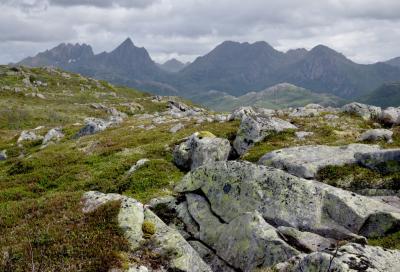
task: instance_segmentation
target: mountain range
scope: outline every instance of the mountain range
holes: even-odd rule
[[[192,99],[197,102],[203,102],[204,97],[209,97],[209,92],[220,93],[238,97],[250,92],[258,92],[278,84],[286,82],[317,93],[324,93],[346,99],[352,100],[364,97],[384,84],[400,80],[400,58],[368,65],[355,63],[343,55],[324,45],[318,45],[310,50],[302,49],[296,49],[283,52],[276,50],[266,42],[246,43],[241,43],[229,41],[224,42],[207,54],[186,65],[176,60],[172,60],[160,65],[153,61],[145,48],[139,48],[128,38],[122,44],[112,51],[95,54],[90,46],[85,44],[61,44],[54,48],[25,59],[17,64],[32,66],[54,66],[95,78],[107,80],[113,83],[142,89],[156,94],[169,95],[178,95]]]

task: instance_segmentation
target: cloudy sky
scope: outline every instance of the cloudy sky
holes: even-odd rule
[[[301,47],[310,48],[319,44],[325,44],[343,53],[355,61],[362,63],[368,63],[400,56],[400,0],[394,0],[263,0],[84,0],[0,0],[0,63],[14,62],[43,50],[51,48],[62,42],[78,42],[91,44],[95,52],[110,51],[129,36],[137,46],[144,46],[156,61],[162,62],[172,57],[176,57],[184,61],[189,61],[209,51],[224,40],[247,41],[251,42],[263,40],[283,51]]]

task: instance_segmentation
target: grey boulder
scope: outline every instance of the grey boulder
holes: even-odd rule
[[[296,176],[309,179],[315,178],[319,170],[327,166],[343,166],[341,165],[356,163],[354,156],[357,152],[367,152],[379,150],[379,146],[359,144],[352,144],[347,146],[341,146],[337,147],[331,146],[318,145],[294,147],[273,151],[264,155],[259,161],[258,164],[275,167],[275,168],[282,169]]]
[[[373,141],[384,140],[388,142],[391,142],[392,140],[393,133],[391,130],[385,129],[371,129],[361,134],[358,140],[361,141]]]
[[[390,125],[396,125],[400,124],[400,108],[390,107],[384,110],[383,110],[380,116],[380,121],[383,123]]]
[[[37,135],[32,131],[22,131],[19,138],[18,138],[17,142],[19,143],[25,141],[35,141],[41,139],[42,139],[42,137]]]
[[[342,107],[342,112],[353,114],[362,118],[365,120],[369,120],[378,119],[381,115],[382,109],[379,107],[364,104],[355,102],[349,104],[347,104]]]
[[[230,142],[226,139],[218,138],[209,132],[196,132],[187,139],[186,141],[175,147],[173,154],[175,164],[179,167],[183,169],[188,170],[194,169],[204,164],[211,163],[217,161],[223,161],[227,160],[231,150]]]
[[[194,219],[200,226],[200,240],[213,248],[218,256],[230,264],[234,267],[243,271],[252,271],[257,267],[269,267],[293,256],[300,253],[290,246],[280,238],[274,227],[265,222],[261,215],[257,212],[250,212],[244,213],[227,223],[221,222],[212,212],[209,204],[206,199],[199,195],[191,194],[187,194],[189,210]]]
[[[266,117],[245,115],[242,120],[236,137],[234,141],[233,146],[236,151],[239,155],[243,154],[256,143],[261,141],[269,135],[274,132],[281,132],[287,130],[293,129],[297,129],[297,127],[287,121],[274,117]]]

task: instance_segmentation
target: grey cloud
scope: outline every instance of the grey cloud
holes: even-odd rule
[[[46,49],[47,44],[55,42],[85,42],[91,44],[95,51],[111,50],[129,35],[136,45],[145,47],[155,59],[163,60],[169,56],[181,56],[186,61],[206,53],[224,40],[253,41],[264,40],[282,50],[299,47],[310,48],[318,44],[325,44],[360,62],[373,62],[399,56],[398,45],[400,41],[400,2],[396,0],[382,0],[378,3],[374,0],[305,0],[301,1],[285,0],[274,1],[256,0],[244,2],[240,0],[117,0],[106,1],[74,0],[0,0],[0,41],[19,41],[17,47],[21,46],[21,51],[27,50],[20,43],[34,43]],[[16,61],[18,57],[13,51],[7,53],[7,59],[14,57]],[[0,63],[6,58],[4,53],[0,52]]]

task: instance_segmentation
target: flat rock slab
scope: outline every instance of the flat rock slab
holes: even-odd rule
[[[356,163],[355,154],[358,152],[366,152],[377,151],[380,149],[378,145],[350,144],[352,145],[338,147],[319,145],[294,147],[277,150],[266,154],[259,160],[258,164],[275,167],[279,169],[283,169],[288,172],[299,177],[310,179],[315,178],[319,170],[327,166],[339,166]]]

